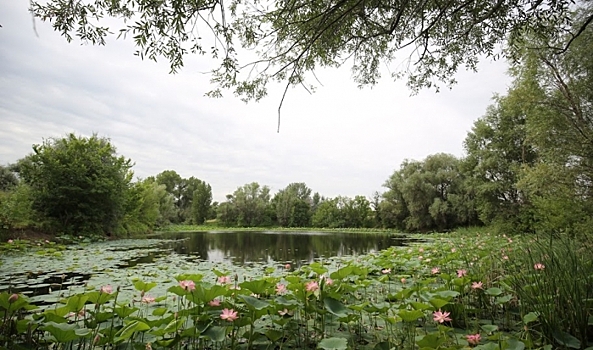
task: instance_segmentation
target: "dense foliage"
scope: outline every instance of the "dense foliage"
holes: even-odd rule
[[[59,290],[31,297],[14,289],[0,293],[0,347],[10,349],[30,348],[43,349],[262,349],[269,348],[296,349],[466,349],[489,350],[534,349],[588,349],[593,343],[592,306],[590,301],[593,296],[593,251],[591,241],[561,240],[538,240],[533,236],[494,235],[483,229],[449,234],[436,234],[425,237],[426,241],[353,258],[331,258],[298,267],[276,261],[237,266],[222,262],[195,261],[192,255],[164,254],[151,263],[125,269],[107,268],[104,275],[94,276],[83,284],[68,275],[58,276],[54,288],[70,287],[68,293]],[[43,260],[50,272],[55,264],[65,271],[80,271],[80,260],[97,254],[97,245],[77,246],[74,250],[52,243],[27,245],[23,240],[0,244],[0,251],[19,251],[17,260],[5,260],[8,268],[20,269],[19,263]],[[111,258],[101,265],[116,266],[136,251],[108,250],[102,245],[102,253]],[[138,243],[150,248],[144,253],[154,255],[155,239]]]
[[[109,34],[133,38],[138,49],[137,55],[155,60],[162,57],[170,61],[172,72],[183,67],[184,56],[189,53],[210,54],[220,66],[214,70],[213,82],[218,84],[212,94],[219,97],[221,89],[231,89],[248,99],[259,99],[266,95],[266,85],[271,81],[281,81],[289,85],[302,85],[308,88],[306,81],[316,69],[351,64],[354,78],[360,85],[376,84],[381,75],[381,63],[392,64],[398,53],[406,57],[404,64],[393,65],[393,79],[406,75],[412,88],[431,86],[443,82],[450,84],[454,82],[454,74],[464,66],[474,70],[480,57],[513,56],[524,41],[535,35],[543,39],[559,37],[569,33],[554,49],[561,53],[586,29],[593,19],[589,1],[527,0],[493,1],[485,0],[441,2],[436,0],[375,2],[346,0],[320,2],[299,0],[239,1],[224,2],[220,0],[197,1],[189,0],[140,1],[129,0],[77,2],[51,0],[47,1],[32,1],[31,9],[35,17],[52,22],[53,27],[70,41],[74,35],[86,42],[104,45]],[[586,10],[584,22],[574,25],[570,12],[575,9]],[[251,63],[243,61],[241,47],[257,54]],[[509,50],[501,50],[504,43],[509,43]],[[212,32],[211,40],[203,33]],[[114,18],[122,21],[120,28]]]
[[[116,150],[107,139],[100,138],[95,135],[89,138],[80,138],[71,133],[66,138],[45,140],[43,144],[33,146],[33,153],[22,160],[19,166],[19,174],[25,186],[29,186],[33,209],[45,218],[49,230],[53,232],[62,232],[70,234],[98,232],[110,233],[116,231],[125,211],[126,196],[132,176],[130,160],[116,156]]]

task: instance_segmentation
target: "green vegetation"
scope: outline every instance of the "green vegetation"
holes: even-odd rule
[[[514,82],[505,96],[497,96],[485,116],[476,121],[464,144],[467,155],[461,159],[445,154],[433,154],[420,161],[407,160],[385,182],[386,191],[369,200],[365,196],[325,198],[302,183],[292,183],[272,196],[270,188],[255,182],[238,187],[223,203],[212,203],[211,185],[194,177],[184,179],[172,169],[133,183],[130,160],[118,155],[109,140],[95,136],[88,138],[73,135],[45,141],[18,163],[0,168],[0,230],[10,236],[29,230],[50,233],[55,240],[84,243],[69,247],[47,240],[35,242],[12,239],[0,244],[4,271],[32,263],[62,264],[56,271],[73,271],[83,263],[100,260],[91,269],[105,271],[111,279],[104,284],[73,287],[64,293],[30,298],[11,290],[0,293],[0,348],[79,349],[105,348],[114,349],[395,349],[591,349],[593,345],[593,122],[593,40],[591,6],[586,2],[569,5],[567,1],[437,3],[432,1],[390,4],[358,2],[324,6],[311,2],[287,1],[260,12],[260,3],[243,13],[243,3],[231,2],[232,24],[246,47],[260,42],[266,48],[262,62],[284,67],[272,77],[265,71],[246,82],[237,77],[232,45],[233,34],[225,21],[210,28],[225,39],[226,57],[214,80],[250,98],[260,98],[269,79],[287,79],[290,84],[303,84],[304,74],[318,66],[336,65],[334,58],[353,53],[356,77],[362,84],[375,83],[379,59],[388,59],[409,40],[422,51],[418,72],[410,75],[413,86],[432,85],[433,79],[448,80],[461,63],[474,67],[478,54],[494,54],[494,45],[509,39]],[[131,257],[123,242],[117,242],[117,250],[89,246],[90,239],[145,233],[174,224],[172,230],[211,228],[215,225],[258,230],[263,227],[373,230],[392,229],[422,232],[449,230],[475,225],[483,227],[456,233],[428,235],[429,242],[346,259],[330,258],[298,268],[271,263],[242,268],[170,256],[161,257],[146,243],[157,264],[118,273],[117,258]],[[182,65],[183,44],[192,39],[181,25],[217,8],[218,3],[97,1],[94,5],[51,0],[44,4],[32,3],[34,15],[55,21],[55,27],[67,36],[72,30],[92,42],[101,42],[107,30],[87,21],[87,16],[99,19],[103,14],[141,19],[130,27],[143,54],[153,58],[162,54],[171,60],[174,70]],[[71,285],[84,276],[70,277],[64,272],[57,286]],[[56,283],[39,283],[36,288],[50,290]],[[25,275],[35,280],[34,266]],[[199,41],[191,50],[202,51]]]
[[[490,1],[484,0],[443,2],[439,0],[375,2],[346,0],[342,1],[311,2],[307,0],[237,1],[224,2],[215,0],[204,1],[184,0],[141,1],[123,0],[86,2],[50,1],[32,1],[31,9],[35,17],[52,23],[53,28],[70,41],[76,36],[84,42],[103,45],[109,35],[131,39],[137,47],[136,56],[154,60],[163,58],[169,61],[173,72],[183,68],[184,56],[190,54],[210,55],[215,61],[212,82],[216,85],[210,95],[219,97],[225,89],[248,100],[264,98],[267,93],[266,84],[277,81],[283,82],[287,87],[301,85],[310,92],[314,87],[307,81],[314,79],[315,70],[350,64],[355,82],[362,86],[375,84],[381,76],[383,64],[388,65],[393,79],[407,77],[411,88],[432,87],[454,83],[454,75],[461,68],[476,69],[478,61],[484,57],[514,57],[534,36],[540,40],[535,48],[551,49],[561,54],[593,21],[590,2],[561,0]],[[582,11],[582,21],[575,21],[572,15],[574,10]],[[562,38],[562,42],[546,45],[547,38]],[[246,50],[250,52],[247,63],[240,54]]]
[[[138,265],[125,270],[106,269],[108,277],[74,288],[71,292],[28,298],[24,295],[7,292],[0,293],[0,346],[8,348],[33,347],[41,349],[95,348],[146,349],[248,349],[278,347],[290,349],[420,349],[585,349],[593,343],[592,304],[593,250],[582,247],[575,251],[574,240],[534,241],[534,236],[493,235],[485,229],[430,236],[428,242],[405,247],[393,247],[375,254],[349,259],[328,259],[295,269],[281,264],[240,267],[217,263],[198,263],[167,255],[144,267]],[[112,250],[91,246],[61,251],[54,245],[32,248],[31,256],[43,257],[48,264],[77,265],[80,258],[99,249],[108,257],[103,264],[116,266],[119,258],[130,258],[130,251]],[[13,245],[23,249],[21,242],[3,243],[3,247]],[[18,259],[6,260],[9,265],[24,259],[20,252]],[[63,275],[61,284],[70,281]],[[42,306],[34,305],[45,300]]]
[[[212,220],[220,227],[262,227],[381,228],[412,232],[437,232],[462,227],[488,225],[506,233],[533,233],[582,235],[591,234],[593,166],[593,125],[590,121],[592,110],[593,33],[587,25],[587,12],[578,11],[573,14],[573,25],[583,30],[562,56],[553,50],[535,50],[531,48],[542,46],[557,47],[568,38],[527,37],[521,49],[516,51],[511,69],[514,80],[506,95],[496,97],[484,116],[476,121],[464,142],[466,154],[462,159],[446,154],[433,154],[420,161],[407,159],[384,183],[386,191],[369,199],[363,196],[329,198],[315,192],[304,183],[295,181],[273,195],[268,186],[253,182],[239,187],[221,203],[212,202],[212,188],[208,183],[195,177],[183,178],[173,170],[166,170],[153,177],[132,182],[131,161],[117,155],[109,141],[100,137],[83,138],[70,135],[62,139],[52,139],[33,147],[34,153],[14,164],[0,168],[0,230],[13,234],[22,230],[36,230],[58,235],[110,235],[121,236],[146,233],[171,224],[201,225]]]

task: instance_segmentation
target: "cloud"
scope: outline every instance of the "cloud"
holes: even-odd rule
[[[169,75],[167,62],[142,61],[132,54],[135,50],[131,41],[110,41],[104,48],[67,42],[46,23],[35,22],[39,37],[34,34],[26,2],[0,2],[0,71],[0,163],[13,162],[29,153],[32,145],[50,137],[60,137],[70,132],[82,135],[98,134],[110,138],[120,153],[134,161],[136,176],[147,177],[168,169],[175,170],[184,177],[195,176],[212,184],[215,200],[221,200],[238,187],[254,180],[277,191],[292,182],[303,182],[324,196],[371,194],[376,191],[405,158],[421,159],[432,153],[445,152],[462,156],[462,142],[475,119],[483,115],[494,92],[504,93],[509,82],[504,62],[481,63],[479,73],[462,72],[458,76],[459,85],[438,94],[426,90],[413,97],[403,82],[393,82],[385,79],[371,89],[358,89],[346,69],[319,71],[317,75],[323,84],[312,96],[302,89],[290,89],[282,108],[281,133],[276,133],[277,111],[283,89],[282,85],[271,85],[269,95],[263,102],[246,104],[231,96],[213,100],[203,96],[210,88],[208,75],[203,74],[212,63],[205,57],[189,56],[180,74]]]

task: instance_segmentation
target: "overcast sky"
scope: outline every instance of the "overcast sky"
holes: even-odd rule
[[[504,62],[483,62],[478,73],[462,72],[457,77],[459,83],[450,91],[446,89],[437,94],[427,90],[413,97],[403,81],[393,82],[386,78],[373,88],[359,90],[351,79],[349,67],[316,73],[322,84],[312,96],[300,88],[291,89],[284,103],[280,133],[276,133],[277,110],[283,86],[272,86],[269,96],[262,102],[245,104],[230,94],[221,99],[210,99],[203,94],[211,89],[208,75],[204,74],[211,66],[206,58],[188,57],[182,72],[170,75],[167,62],[143,61],[135,56],[132,41],[113,41],[102,47],[68,43],[46,23],[36,22],[38,37],[34,33],[27,0],[0,1],[0,164],[11,163],[31,152],[31,146],[51,137],[61,137],[71,132],[87,136],[95,133],[109,138],[121,154],[133,160],[135,176],[144,178],[168,169],[175,170],[183,177],[195,176],[211,184],[215,200],[221,200],[238,187],[254,181],[270,186],[274,192],[293,182],[305,182],[313,191],[329,197],[362,195],[371,196],[374,191],[383,191],[382,185],[406,158],[420,160],[430,154],[442,152],[463,156],[462,142],[476,119],[483,115],[494,93],[505,93],[509,83]]]

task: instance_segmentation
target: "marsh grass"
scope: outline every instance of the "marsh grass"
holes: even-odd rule
[[[543,336],[551,342],[563,347],[572,348],[586,348],[593,345],[593,240],[589,237],[577,239],[561,236],[552,236],[548,238],[533,239],[528,246],[521,266],[513,275],[512,283],[518,297],[521,301],[521,307],[524,312],[533,312],[538,315],[537,324],[530,327],[530,331],[536,336]]]

